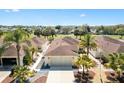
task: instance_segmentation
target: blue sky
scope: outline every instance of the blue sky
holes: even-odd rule
[[[80,25],[84,24],[93,25],[105,25],[120,24],[124,24],[124,9],[122,10],[118,10],[112,9],[114,10],[110,10],[92,9],[73,9],[57,9],[59,10],[55,9],[23,9],[17,10],[19,9],[1,9],[0,12],[0,25]]]

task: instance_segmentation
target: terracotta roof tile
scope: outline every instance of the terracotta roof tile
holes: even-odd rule
[[[120,52],[118,53],[123,52],[124,52],[124,42],[118,41],[120,40],[113,39],[109,37],[105,36],[98,36],[95,38],[95,42],[96,42],[98,47],[102,48],[103,50],[104,51],[108,53],[113,53]]]
[[[12,57],[10,56],[15,57],[17,56],[17,53],[16,46],[14,44],[10,45],[9,47],[7,47],[2,56],[3,57],[7,57],[5,56],[9,57],[7,56]],[[24,52],[21,48],[20,52],[20,56],[23,56],[24,54]]]
[[[74,52],[78,51],[78,46],[77,48],[78,41],[73,39],[74,38],[63,38],[61,39],[57,39],[52,42],[45,55],[48,56],[66,56],[64,55],[69,56],[77,55],[78,54]]]

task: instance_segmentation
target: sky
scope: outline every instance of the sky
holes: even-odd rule
[[[92,25],[111,25],[120,24],[124,24],[124,9],[117,10],[117,9],[98,9],[0,9],[0,25],[81,25],[85,24]]]

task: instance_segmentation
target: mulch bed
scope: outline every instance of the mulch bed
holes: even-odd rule
[[[105,71],[106,78],[111,81],[113,82],[117,82],[117,74],[114,72],[109,71]]]
[[[43,76],[39,78],[32,83],[46,83],[47,77],[45,76]]]
[[[86,80],[82,78],[86,78],[81,76],[83,75],[80,75],[83,73],[78,71],[76,72],[74,71],[75,82],[80,83],[86,83],[90,82],[88,83],[92,83],[91,79],[92,80],[94,78],[95,74],[93,71],[89,71],[87,75],[85,72],[85,76],[88,78],[88,82],[87,82],[84,81]]]
[[[107,79],[114,83],[124,83],[124,73],[122,73],[121,77],[118,77],[117,73],[108,71],[106,71],[105,74]]]
[[[15,78],[8,76],[0,83],[11,83],[15,80],[13,79]]]
[[[89,71],[89,76],[95,77],[93,76],[95,76],[95,72],[91,71]],[[83,72],[75,72],[74,70],[74,77],[76,77],[76,76],[81,74]]]
[[[111,77],[116,78],[117,76],[118,75],[114,72],[109,71],[105,71],[106,78],[107,77]]]

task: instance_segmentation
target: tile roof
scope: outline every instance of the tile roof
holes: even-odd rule
[[[47,41],[44,39],[42,39],[38,37],[34,37],[30,40],[27,40],[21,44],[25,46],[29,46],[33,45],[35,47],[41,47],[42,45],[43,44]]]
[[[98,36],[95,38],[95,42],[96,42],[98,47],[102,48],[103,50],[104,51],[108,53],[116,53],[116,52],[120,53],[124,53],[124,42],[118,41],[120,40],[113,39],[109,37],[105,36]]]
[[[45,55],[46,56],[73,56],[77,55],[76,51],[78,51],[78,46],[77,48],[78,41],[72,38],[63,38],[61,39],[57,39],[52,42]]]
[[[44,39],[38,38],[40,37],[34,37],[30,40],[25,40],[27,41],[23,42],[20,44],[22,47],[20,51],[20,56],[24,56],[25,54],[23,48],[23,46],[27,46],[26,47],[33,45],[35,47],[41,47],[42,45],[43,44],[47,41]],[[16,57],[17,55],[16,44],[14,43],[12,44],[8,47],[7,47],[2,56],[3,57]],[[0,45],[3,44],[3,40],[4,39],[0,38]]]
[[[13,44],[8,47],[6,49],[2,55],[2,57],[16,57],[17,56],[17,52],[15,44]],[[24,54],[24,52],[21,48],[20,52],[20,56],[23,56]]]

